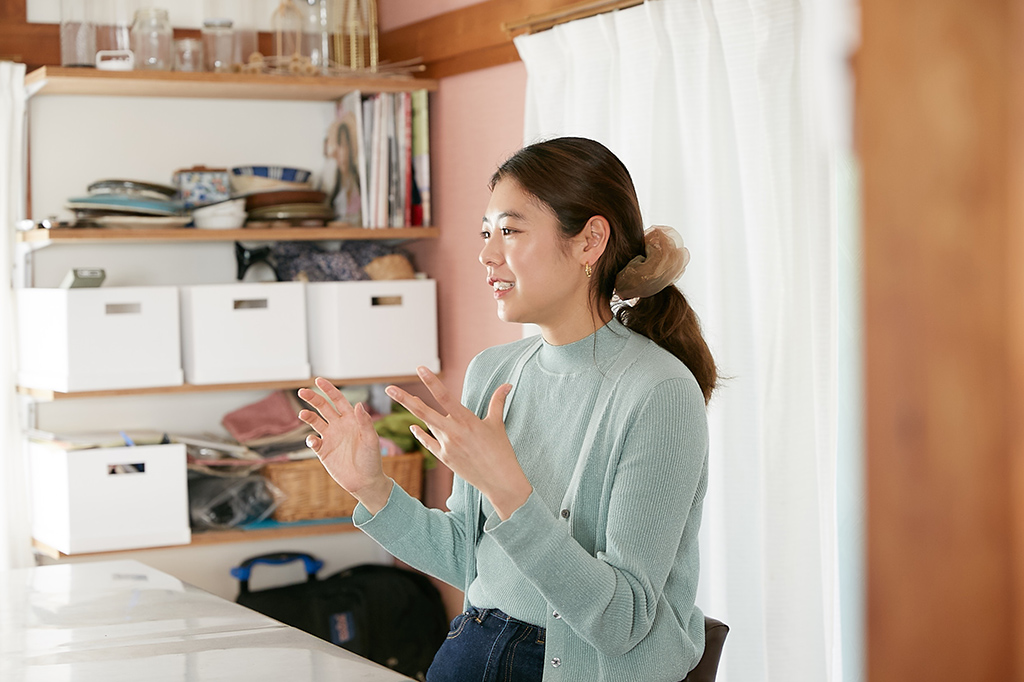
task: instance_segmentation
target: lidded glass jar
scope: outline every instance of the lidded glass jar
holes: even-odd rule
[[[205,57],[205,70],[213,72],[231,72],[234,54],[233,35],[233,20],[226,18],[213,18],[204,20],[201,32],[203,43],[203,49]]]
[[[144,8],[136,11],[131,31],[131,43],[135,59],[135,68],[145,70],[171,70],[173,62],[173,31],[169,21],[168,10],[156,8]]]

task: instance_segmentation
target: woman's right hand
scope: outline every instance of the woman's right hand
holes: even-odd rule
[[[330,398],[330,402],[317,392],[307,388],[299,389],[298,396],[315,408],[316,412],[302,409],[297,416],[313,428],[319,436],[308,435],[306,443],[317,455],[333,479],[374,514],[386,505],[394,482],[383,473],[380,451],[380,443],[371,419],[361,403],[353,408],[338,388],[325,379],[317,378],[314,383]]]

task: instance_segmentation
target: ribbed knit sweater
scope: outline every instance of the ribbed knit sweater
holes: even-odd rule
[[[547,629],[545,681],[679,682],[696,663],[704,646],[703,613],[694,605],[699,571],[698,531],[707,481],[707,421],[702,393],[694,377],[679,359],[614,320],[584,340],[555,347],[535,337],[488,349],[475,358],[467,371],[463,403],[482,418],[494,389],[513,378],[516,362],[527,357],[506,408],[505,427],[521,464],[534,489],[528,500],[503,523],[482,494],[456,476],[446,512],[427,508],[395,485],[386,506],[373,516],[360,504],[354,514],[355,524],[401,560],[466,591],[466,604],[494,608]],[[591,447],[581,452],[589,426],[597,418]]]

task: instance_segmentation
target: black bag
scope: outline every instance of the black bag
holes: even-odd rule
[[[316,575],[323,563],[306,553],[285,552],[251,557],[230,573],[241,582],[237,602],[275,619],[326,640],[411,677],[425,680],[425,673],[448,631],[448,621],[440,594],[431,582],[421,574],[391,566],[365,564],[343,570],[323,580]],[[307,582],[250,592],[248,582],[251,570],[257,564],[284,564],[300,560],[305,563]]]

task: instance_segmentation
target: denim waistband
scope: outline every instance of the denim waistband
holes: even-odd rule
[[[515,618],[496,608],[480,608],[471,606],[466,610],[466,614],[471,617],[479,623],[483,623],[492,618],[505,622],[511,623],[534,629],[541,639],[545,632],[545,628]]]

